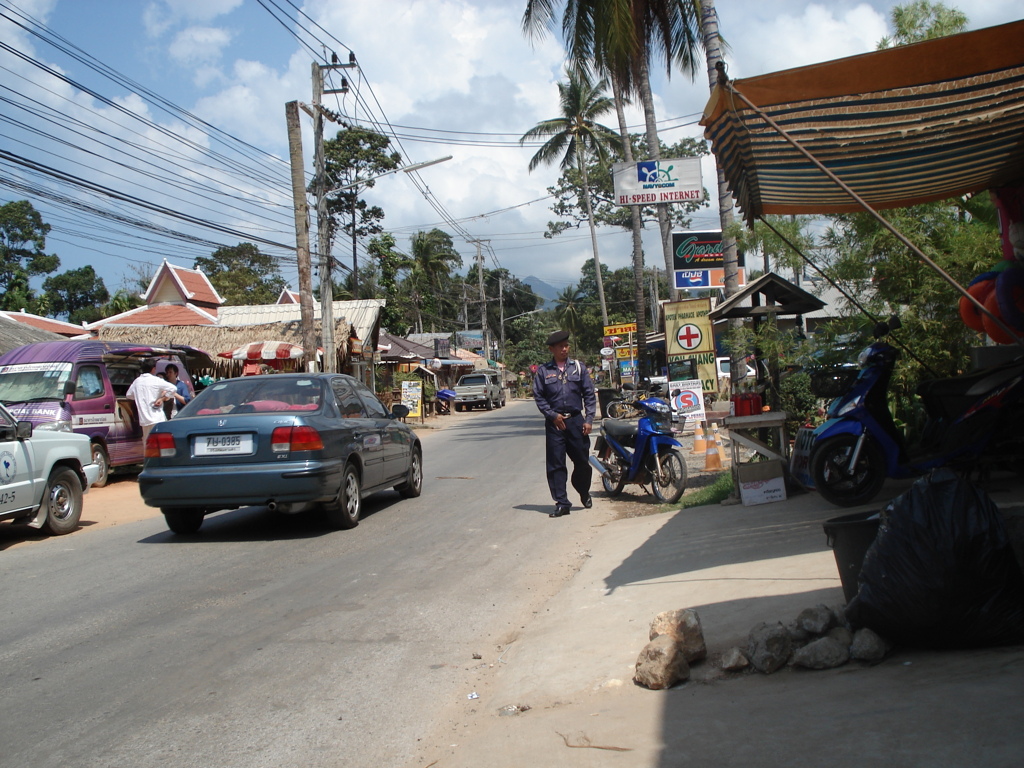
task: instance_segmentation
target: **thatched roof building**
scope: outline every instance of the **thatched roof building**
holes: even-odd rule
[[[10,319],[5,316],[0,315],[0,354],[36,342],[61,340],[66,339],[66,336],[44,330]]]
[[[207,351],[214,360],[214,375],[221,377],[240,375],[243,362],[216,357],[220,353],[235,349],[246,344],[265,341],[282,341],[302,346],[303,342],[300,320],[236,326],[207,325],[153,326],[109,325],[100,328],[98,338],[102,340],[126,342],[164,346],[172,344],[184,344]],[[352,326],[344,317],[336,320],[334,337],[337,343],[338,365],[343,368],[348,354],[348,340],[352,333]],[[318,318],[313,325],[317,338],[321,333],[320,322]]]

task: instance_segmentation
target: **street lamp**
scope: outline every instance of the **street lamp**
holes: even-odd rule
[[[357,180],[346,184],[335,187],[327,191],[327,194],[343,191],[363,184],[368,181],[374,180],[400,171],[407,173],[450,160],[454,157],[450,155],[437,159],[416,163],[410,165],[389,170],[377,175]]]

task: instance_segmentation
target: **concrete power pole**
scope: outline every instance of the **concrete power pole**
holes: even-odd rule
[[[285,105],[290,155],[294,218],[295,222],[299,285],[300,312],[305,364],[308,371],[315,362],[317,349],[312,298],[311,269],[309,245],[309,219],[301,141],[301,130],[299,118],[298,101],[292,101]]]
[[[332,267],[331,260],[331,240],[330,225],[326,207],[326,194],[325,162],[323,146],[323,116],[321,108],[323,86],[321,66],[313,61],[312,68],[312,87],[314,119],[314,154],[315,176],[314,184],[316,199],[318,245],[320,260],[320,284],[322,345],[324,350],[323,371],[330,373],[337,373],[337,352],[334,336]]]
[[[480,312],[484,349],[484,357],[486,362],[490,350],[489,343],[489,336],[487,324],[487,304],[484,284],[483,267],[484,262],[481,245],[484,241],[476,240],[474,241],[477,251],[476,260],[478,268],[478,277],[480,301],[481,308]]]

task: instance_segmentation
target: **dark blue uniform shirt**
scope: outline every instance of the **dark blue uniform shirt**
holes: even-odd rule
[[[566,362],[565,371],[560,371],[554,359],[538,367],[533,383],[534,398],[538,408],[548,420],[554,420],[558,413],[567,414],[585,413],[585,421],[592,424],[596,414],[596,397],[594,385],[585,364],[570,358]]]

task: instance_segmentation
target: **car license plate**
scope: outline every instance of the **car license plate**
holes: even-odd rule
[[[194,454],[198,456],[225,455],[240,455],[252,453],[253,440],[251,434],[226,434],[224,435],[209,435],[196,437],[194,447]]]

